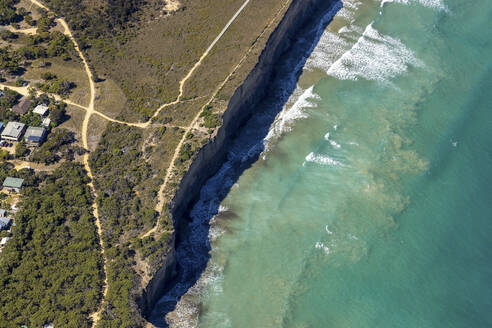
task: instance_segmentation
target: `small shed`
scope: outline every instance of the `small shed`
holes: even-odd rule
[[[49,117],[45,117],[44,119],[43,117],[42,124],[43,126],[47,128],[49,127],[51,123],[51,119]]]
[[[38,146],[39,145],[43,142],[46,136],[46,129],[43,127],[28,127],[24,137],[25,141],[30,145]]]
[[[23,97],[19,103],[13,106],[11,110],[16,113],[20,115],[23,115],[27,113],[32,103],[27,97]]]
[[[0,246],[4,246],[8,241],[10,238],[11,237],[5,237],[1,238],[0,242]]]
[[[18,193],[22,187],[24,180],[24,179],[9,177],[7,177],[4,181],[2,187],[8,191],[10,192],[14,192]]]
[[[41,105],[38,105],[34,108],[33,113],[40,114],[38,115],[44,116],[48,115],[49,111],[49,107],[48,106],[44,104],[39,104]]]
[[[17,122],[9,122],[5,128],[1,133],[1,138],[4,139],[12,141],[19,141],[26,127],[25,124]]]
[[[12,219],[5,217],[0,217],[0,231],[5,230],[9,228],[12,222]]]

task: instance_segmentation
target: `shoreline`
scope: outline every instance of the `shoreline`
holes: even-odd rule
[[[270,36],[257,64],[234,94],[223,117],[224,123],[213,140],[201,149],[181,183],[173,201],[170,211],[176,230],[171,256],[150,282],[139,303],[146,318],[158,327],[165,326],[165,322],[156,317],[163,317],[162,312],[169,313],[175,306],[178,300],[192,286],[196,283],[205,269],[209,256],[209,242],[207,233],[201,235],[198,247],[205,246],[201,249],[202,263],[188,268],[181,262],[180,250],[183,244],[187,243],[193,219],[190,218],[190,208],[200,201],[202,188],[210,178],[219,172],[228,159],[228,154],[249,121],[254,120],[257,108],[271,97],[271,85],[280,73],[282,64],[290,68],[287,85],[280,95],[274,94],[278,105],[262,124],[266,129],[262,138],[268,133],[268,128],[295,89],[305,63],[318,41],[324,28],[342,6],[340,1],[302,0],[293,0],[274,32]],[[256,148],[248,161],[241,161],[234,175],[238,177],[250,164],[255,162],[262,150]],[[168,298],[165,311],[153,309],[160,300]],[[218,208],[206,214],[208,220],[218,212]],[[305,46],[301,49],[292,49],[297,45]]]

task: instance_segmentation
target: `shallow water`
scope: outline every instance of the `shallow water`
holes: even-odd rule
[[[211,258],[200,280],[181,300],[167,321],[177,327],[492,327],[492,261],[492,186],[492,97],[490,93],[492,86],[492,3],[485,0],[468,1],[460,0],[386,0],[382,1],[344,1],[344,7],[326,29],[306,64],[298,86],[260,144],[251,143],[247,131],[230,154],[230,160],[202,191],[202,198],[192,212],[194,230],[210,234]],[[222,197],[215,196],[233,183],[208,232],[208,222],[201,221]],[[230,174],[237,162],[245,161],[259,152],[262,156],[236,180]]]

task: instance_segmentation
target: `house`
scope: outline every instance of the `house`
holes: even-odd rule
[[[5,217],[1,217],[0,220],[0,231],[5,230],[7,230],[10,226],[12,222],[12,219]]]
[[[41,105],[37,105],[32,112],[40,115],[44,117],[44,116],[48,115],[49,111],[49,107],[43,104],[39,104]]]
[[[19,103],[13,106],[11,110],[16,113],[20,115],[23,115],[27,113],[32,103],[27,97],[23,97]]]
[[[0,209],[0,217],[5,217],[6,215],[6,210],[2,209]]]
[[[1,138],[4,139],[12,141],[19,141],[26,128],[25,124],[17,122],[9,122],[1,134]]]
[[[51,123],[51,119],[47,117],[45,117],[44,119],[43,117],[42,124],[43,126],[47,128],[49,127]]]
[[[29,145],[38,146],[43,142],[45,138],[47,133],[45,128],[43,127],[28,127],[28,128],[25,134],[24,139]]]
[[[7,177],[4,181],[2,187],[8,191],[10,192],[14,192],[18,193],[22,187],[24,181],[23,179],[17,178]]]
[[[11,237],[4,237],[2,238],[1,238],[0,242],[0,246],[4,246],[10,238]]]

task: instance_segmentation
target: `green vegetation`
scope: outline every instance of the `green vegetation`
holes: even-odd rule
[[[52,100],[51,99],[49,106],[50,111],[49,116],[49,117],[51,121],[51,125],[52,127],[56,127],[62,123],[66,120],[66,103],[62,102],[56,102]]]
[[[24,177],[26,186],[23,190],[23,200],[16,218],[16,226],[13,232],[13,237],[7,244],[0,258],[0,306],[2,313],[0,320],[0,327],[18,327],[23,324],[32,327],[40,327],[50,322],[56,327],[90,327],[89,314],[96,311],[101,298],[102,282],[102,264],[97,235],[91,208],[92,200],[86,173],[80,164],[66,163],[56,170],[50,176],[36,175],[25,169],[19,171],[9,170],[5,164],[0,164],[0,181],[7,175]]]
[[[149,227],[155,224],[157,219],[157,212],[152,208],[147,207],[136,191],[139,185],[146,184],[154,178],[154,173],[148,163],[143,159],[141,151],[142,141],[142,133],[140,129],[111,123],[105,132],[96,150],[90,157],[90,165],[97,174],[94,182],[98,195],[97,201],[101,220],[104,228],[104,239],[108,264],[107,268],[109,287],[106,304],[99,327],[139,327],[142,323],[134,298],[136,291],[137,277],[132,268],[135,258],[135,248],[130,241],[139,235],[144,227]],[[166,252],[163,247],[161,251]]]
[[[200,114],[200,118],[201,116],[204,120],[202,126],[204,126],[210,129],[212,129],[220,125],[221,124],[221,120],[218,114],[213,114],[210,107],[206,107]]]
[[[29,152],[29,150],[26,145],[24,141],[23,140],[17,144],[15,148],[15,157],[17,158],[21,158],[26,156]]]
[[[0,0],[0,25],[6,25],[17,22],[21,20],[21,15],[17,14],[16,9],[14,6],[19,1],[17,0]]]
[[[20,61],[20,58],[13,53],[10,48],[6,47],[8,48],[0,48],[0,70],[2,70],[10,74],[15,74],[19,73],[20,69],[19,65]]]
[[[0,38],[5,41],[8,40],[17,39],[18,37],[18,35],[17,34],[12,32],[8,30],[1,30],[0,33]]]
[[[58,78],[54,73],[46,72],[41,76],[44,81],[43,83],[38,83],[36,86],[43,91],[48,93],[57,94],[63,97],[68,97],[72,89],[76,87],[74,83],[62,78]]]
[[[71,145],[76,141],[73,133],[65,129],[57,129],[48,135],[47,140],[38,148],[34,150],[30,157],[31,161],[48,165],[53,164],[63,159],[70,161],[74,159],[74,154],[81,155],[86,152],[82,147]]]
[[[10,114],[10,108],[16,104],[21,95],[18,93],[10,89],[6,88],[5,90],[4,88],[4,96],[0,98],[0,120],[6,120]]]
[[[145,0],[100,0],[96,1],[64,0],[46,0],[45,2],[51,9],[65,17],[75,31],[80,32],[89,39],[96,39],[102,36],[107,36],[116,30],[120,30],[126,27],[126,23],[130,21],[133,14],[137,12],[139,8],[145,4]]]

